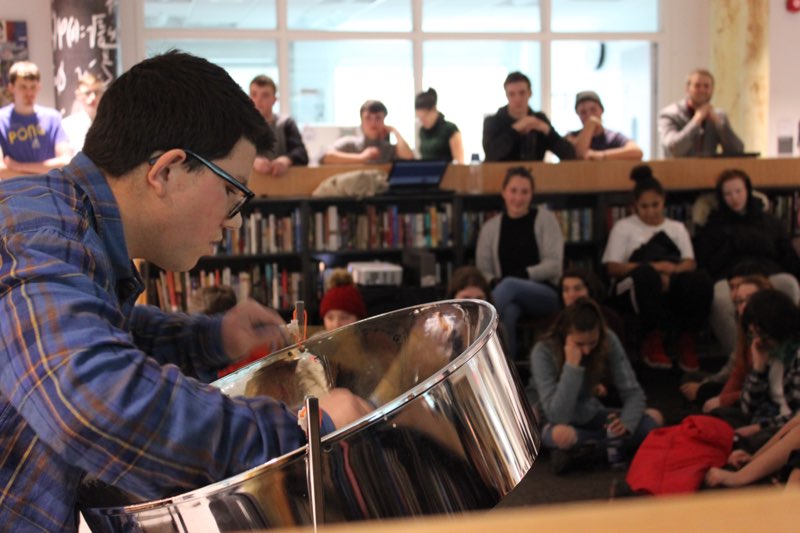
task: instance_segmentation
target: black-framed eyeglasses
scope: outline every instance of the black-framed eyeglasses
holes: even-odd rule
[[[228,213],[227,218],[232,219],[239,213],[246,203],[252,199],[255,195],[248,187],[220,167],[196,153],[188,149],[182,148],[185,153],[194,158],[243,195],[232,207]],[[159,156],[157,156],[149,160],[150,165],[154,165]]]

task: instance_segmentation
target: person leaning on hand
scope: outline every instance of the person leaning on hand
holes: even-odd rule
[[[190,270],[228,230],[241,226],[240,208],[253,196],[246,184],[257,152],[264,152],[273,141],[269,129],[246,95],[223,69],[199,57],[173,51],[138,63],[108,86],[81,152],[65,167],[46,175],[0,181],[0,303],[0,448],[1,524],[8,531],[75,531],[77,527],[76,493],[83,478],[94,478],[145,500],[160,498],[222,480],[298,448],[306,439],[294,413],[270,397],[229,397],[195,379],[210,375],[270,339],[282,341],[279,315],[249,299],[219,318],[163,312],[154,307],[133,305],[145,286],[131,258],[141,258],[161,268],[176,271]],[[339,388],[319,403],[326,413],[323,431],[351,422],[371,410],[366,402]]]
[[[575,110],[583,125],[583,129],[568,133],[565,138],[574,145],[578,159],[597,160],[614,160],[618,159],[641,160],[643,154],[641,149],[636,143],[620,133],[607,129],[603,125],[602,118],[604,107],[598,95],[593,91],[581,91],[576,96]]]

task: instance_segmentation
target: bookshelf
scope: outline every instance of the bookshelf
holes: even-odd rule
[[[203,257],[196,268],[188,274],[163,273],[145,267],[143,273],[148,281],[148,301],[168,309],[184,309],[193,290],[207,284],[228,283],[241,295],[248,294],[289,316],[295,299],[302,298],[314,314],[323,291],[321,268],[346,266],[347,262],[377,260],[401,263],[404,250],[424,250],[436,256],[438,294],[442,294],[453,268],[474,262],[475,241],[482,222],[502,211],[503,204],[499,193],[502,176],[509,164],[484,164],[484,194],[464,194],[462,184],[466,183],[466,167],[454,166],[449,169],[442,186],[457,191],[450,195],[368,198],[361,200],[342,198],[311,198],[310,191],[323,179],[336,172],[353,169],[348,165],[290,170],[290,178],[298,181],[291,187],[284,177],[261,182],[257,175],[251,179],[252,188],[261,195],[247,206],[239,232],[229,235],[214,255]],[[536,178],[535,204],[545,204],[556,214],[565,236],[565,266],[581,266],[597,269],[612,221],[629,214],[631,183],[626,176],[634,165],[628,162],[589,163],[567,162],[558,164],[529,163]],[[691,230],[692,204],[699,194],[710,192],[716,176],[723,168],[743,168],[751,175],[755,187],[769,196],[771,209],[795,236],[800,236],[800,160],[689,159],[650,162],[668,192],[667,209],[670,217],[685,221]]]

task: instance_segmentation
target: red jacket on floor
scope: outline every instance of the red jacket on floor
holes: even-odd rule
[[[654,494],[670,494],[696,491],[701,485],[706,473],[710,467],[721,467],[725,465],[732,449],[734,432],[733,428],[725,422],[717,418],[703,415],[687,416],[680,425],[651,430],[634,457],[626,477],[626,481],[633,491]]]

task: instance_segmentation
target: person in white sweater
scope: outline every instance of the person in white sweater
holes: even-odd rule
[[[516,325],[521,316],[545,316],[556,312],[559,307],[559,296],[556,289],[563,270],[564,239],[559,225],[553,213],[543,205],[533,206],[534,180],[530,171],[524,167],[513,167],[508,169],[502,185],[502,195],[505,205],[504,213],[485,222],[480,231],[476,251],[476,264],[493,287],[492,295],[501,320],[509,334],[509,357],[516,358]]]

